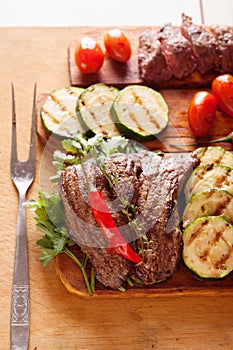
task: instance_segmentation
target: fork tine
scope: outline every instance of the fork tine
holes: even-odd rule
[[[16,129],[16,118],[15,105],[15,101],[14,88],[13,83],[11,83],[12,97],[12,135],[11,140],[12,138],[11,151],[11,163],[12,163],[17,160],[17,146]]]
[[[36,149],[35,145],[36,141],[36,82],[34,85],[34,92],[33,103],[32,114],[31,131],[30,147],[29,160],[33,161],[34,160],[35,160],[36,153]]]

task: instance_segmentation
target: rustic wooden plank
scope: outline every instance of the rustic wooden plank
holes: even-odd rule
[[[149,29],[156,30],[160,27],[155,26],[153,27],[126,27],[122,29],[129,39],[132,47],[132,54],[130,60],[124,64],[113,60],[106,55],[104,63],[99,72],[95,74],[86,74],[81,72],[76,66],[74,58],[77,45],[84,36],[90,36],[100,43],[103,47],[103,35],[108,28],[97,29],[92,27],[81,33],[77,34],[76,38],[71,40],[68,47],[68,63],[70,80],[70,84],[76,86],[81,86],[86,87],[99,81],[100,81],[108,85],[113,85],[120,88],[130,84],[147,84],[141,80],[138,65],[138,54],[139,36],[143,31]],[[175,78],[163,83],[159,83],[158,85],[151,85],[152,87],[159,88],[179,88],[192,87],[190,88],[208,86],[217,74],[216,72],[209,72],[204,75],[199,74],[198,72],[195,72],[181,80]]]

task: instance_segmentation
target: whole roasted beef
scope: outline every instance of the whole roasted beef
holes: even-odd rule
[[[80,165],[70,167],[63,171],[60,180],[61,195],[64,205],[67,224],[71,237],[82,249],[88,256],[95,270],[96,278],[104,285],[114,289],[119,288],[129,275],[135,276],[145,284],[150,284],[167,278],[175,271],[180,257],[181,241],[181,232],[179,226],[179,220],[177,204],[177,196],[183,180],[192,163],[192,158],[186,158],[164,159],[155,153],[147,151],[143,151],[136,154],[115,154],[106,159],[105,168],[108,174],[117,174],[117,186],[113,190],[106,176],[97,165],[95,160],[85,161],[85,167],[90,182],[103,192],[116,224],[124,238],[143,259],[142,263],[134,264],[120,255],[107,252],[108,242],[94,219],[87,197],[88,193],[87,185]],[[122,211],[122,198],[126,198],[128,203],[132,204],[135,209],[134,215],[136,216],[137,227],[136,231],[133,225],[128,225],[128,217]]]

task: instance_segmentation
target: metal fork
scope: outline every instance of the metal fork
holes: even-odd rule
[[[26,199],[26,195],[29,188],[34,180],[36,164],[36,85],[35,83],[34,90],[31,132],[29,160],[23,161],[19,161],[17,155],[16,118],[14,88],[12,83],[12,134],[11,157],[11,178],[18,191],[19,198],[18,207],[18,213],[16,237],[15,259],[14,264],[14,271],[12,291],[10,335],[11,341],[11,350],[27,350],[29,341],[29,314],[30,310],[29,295],[28,257],[27,231],[26,226],[26,210],[24,203]]]

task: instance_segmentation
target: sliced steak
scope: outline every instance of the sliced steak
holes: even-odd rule
[[[62,172],[60,181],[61,195],[64,205],[67,224],[71,237],[82,249],[88,255],[91,262],[95,268],[96,278],[106,286],[114,289],[119,288],[126,279],[132,267],[132,263],[119,255],[106,253],[109,243],[98,226],[92,214],[92,211],[88,203],[87,194],[87,187],[81,166],[74,166],[68,168]],[[141,167],[140,158],[130,155],[118,154],[111,157],[106,163],[106,169],[113,174],[117,169],[118,179],[117,191],[118,195],[128,197],[129,202],[136,203],[139,196],[139,189],[141,185],[142,174]],[[111,191],[108,181],[99,168],[94,160],[84,163],[90,182],[103,192],[109,207],[115,205],[112,214],[116,224],[127,241],[130,242],[135,240],[135,232],[127,225],[128,221],[126,215],[123,214],[119,208],[120,204]]]
[[[181,79],[186,76],[190,74],[195,70],[197,65],[196,60],[192,52],[191,44],[182,34],[180,28],[174,28],[171,24],[167,24],[161,28],[159,32],[159,39],[161,43],[162,52],[166,60],[167,65],[169,66],[175,78]]]
[[[137,240],[137,248],[142,251],[144,250],[143,259],[142,263],[134,266],[132,275],[141,281],[144,285],[149,285],[166,279],[173,274],[176,269],[180,258],[182,234],[180,228],[179,221],[180,223],[177,201],[177,197],[184,181],[192,164],[192,157],[188,155],[177,156],[174,158],[164,159],[161,163],[157,164],[156,176],[151,175],[146,178],[149,185],[148,197],[141,210],[141,214],[139,218],[139,226],[142,232],[146,234],[147,240],[142,237]]]
[[[233,71],[233,31],[231,27],[227,26],[215,26],[210,28],[215,37],[218,44],[217,49],[219,58],[216,65],[216,70],[222,73],[232,73]]]
[[[139,70],[141,78],[146,82],[152,84],[156,84],[171,79],[172,75],[172,72],[170,68],[167,64],[165,57],[162,51],[162,47],[158,37],[158,33],[156,31],[146,30],[140,34],[139,39],[138,62]]]
[[[107,179],[100,170],[93,159],[84,164],[90,181],[99,189],[103,191],[116,224],[127,242],[131,243],[133,248],[143,257],[143,262],[137,265],[119,255],[107,253],[108,242],[101,231],[92,215],[92,211],[87,201],[87,188],[81,166],[70,167],[62,172],[60,183],[61,195],[64,205],[67,224],[71,236],[88,256],[95,269],[96,277],[103,285],[114,289],[119,288],[129,275],[133,275],[140,279],[144,284],[150,284],[169,277],[176,269],[180,257],[181,241],[181,232],[179,228],[179,221],[177,203],[177,196],[184,177],[193,162],[192,158],[186,154],[185,158],[176,156],[175,159],[164,159],[160,156],[148,151],[143,151],[133,155],[115,154],[108,158],[105,163],[105,171],[109,174],[117,174],[117,183],[116,192],[112,190]],[[124,198],[135,206],[136,210],[137,230],[131,225],[127,225],[128,221],[127,215],[122,214],[120,198]]]
[[[207,27],[197,25],[192,23],[192,18],[182,13],[182,22],[181,31],[184,37],[189,40],[192,46],[193,55],[194,55],[197,61],[197,70],[202,74],[203,74],[215,68],[215,63],[218,59],[218,54],[216,49],[217,43],[215,37]]]

